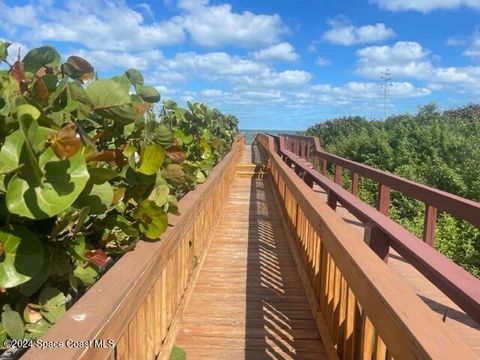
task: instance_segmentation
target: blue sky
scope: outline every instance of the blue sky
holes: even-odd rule
[[[171,98],[183,105],[186,100],[201,101],[237,116],[243,129],[303,129],[319,121],[342,115],[361,115],[378,119],[384,116],[382,73],[388,67],[391,79],[388,85],[388,114],[415,112],[419,106],[434,101],[443,109],[478,101],[480,93],[480,0],[274,0],[222,1],[210,0],[159,0],[147,2],[90,0],[82,1],[0,1],[0,38],[13,42],[12,53],[24,52],[34,47],[47,44],[55,46],[63,56],[80,55],[91,61],[101,78],[118,74],[131,67],[141,70],[148,84],[158,87],[164,99]]]

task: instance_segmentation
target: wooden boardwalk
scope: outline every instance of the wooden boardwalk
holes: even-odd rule
[[[388,267],[401,277],[432,310],[448,327],[451,331],[455,332],[476,354],[480,359],[480,325],[471,318],[451,300],[424,276],[392,249],[390,249],[388,260]],[[336,212],[345,222],[349,226],[356,231],[360,233],[363,239],[364,233],[364,226],[355,216],[339,204],[337,204]],[[327,200],[327,193],[315,183],[313,190],[326,204]],[[298,158],[301,162],[305,160]]]
[[[326,355],[310,310],[307,298],[294,261],[268,179],[252,179],[245,177],[236,177],[223,208],[223,216],[219,219],[208,251],[192,294],[182,318],[176,344],[186,350],[188,359],[325,359]],[[251,146],[246,146],[240,163],[261,163],[260,157],[256,147],[252,156]]]

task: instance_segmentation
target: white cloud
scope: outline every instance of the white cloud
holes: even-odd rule
[[[206,97],[220,97],[225,94],[220,90],[216,89],[205,89],[200,92],[201,94],[202,95]]]
[[[183,0],[178,3],[179,15],[159,22],[155,21],[150,6],[143,2],[130,7],[125,0],[87,0],[80,2],[68,0],[60,7],[58,3],[39,3],[22,6],[9,6],[0,0],[0,12],[2,16],[0,27],[8,35],[20,40],[37,42],[48,41],[72,42],[96,50],[100,44],[103,50],[126,51],[145,51],[159,46],[183,43],[187,32],[196,44],[207,47],[219,47],[225,45],[248,48],[269,45],[279,42],[280,36],[288,31],[287,27],[283,24],[279,15],[258,15],[250,12],[234,13],[230,4],[216,5],[209,5],[209,1]]]
[[[209,5],[209,0],[181,0],[178,6],[187,13],[178,17],[176,23],[181,23],[184,28],[189,32],[194,42],[200,45],[208,47],[218,47],[224,45],[231,45],[245,47],[252,47],[264,45],[269,45],[278,42],[280,35],[288,31],[282,22],[280,16],[276,14],[272,15],[257,15],[247,11],[240,13],[234,13],[230,4],[215,5]]]
[[[359,99],[382,99],[384,90],[379,82],[349,82],[341,86],[332,86],[328,84],[318,85],[312,87],[314,91],[322,94],[331,95],[337,98],[349,101]],[[426,88],[418,88],[408,82],[393,82],[389,88],[389,96],[402,97],[418,97],[425,96],[430,94],[430,90]]]
[[[164,59],[161,51],[157,50],[140,51],[135,53],[98,50],[89,50],[80,49],[76,50],[71,50],[66,56],[77,55],[82,57],[89,61],[97,70],[104,70],[106,71],[118,68],[126,69],[131,68],[135,68],[142,70],[152,67],[152,65]]]
[[[398,42],[392,46],[371,46],[357,51],[358,59],[356,73],[362,75],[373,78],[379,78],[384,70],[388,67],[394,80],[401,78],[409,78],[419,80],[425,82],[427,87],[431,89],[438,89],[448,87],[459,92],[480,93],[480,66],[448,67],[437,67],[432,64],[428,57],[429,53],[419,44],[415,42]]]
[[[319,56],[315,61],[315,65],[322,67],[331,65],[331,61],[327,58],[322,56]]]
[[[402,42],[396,42],[393,46],[372,46],[361,49],[356,52],[358,59],[358,65],[356,73],[370,77],[378,78],[387,66],[395,76],[417,77],[430,71],[431,67],[430,62],[426,59],[428,52],[419,44],[415,42]]]
[[[357,27],[347,24],[343,21],[331,21],[330,24],[333,27],[322,35],[322,39],[331,43],[345,46],[364,43],[371,43],[380,42],[395,36],[395,32],[391,29],[386,27],[383,23],[379,23],[372,25],[368,25]]]
[[[469,57],[479,58],[480,56],[480,32],[478,31],[471,36],[471,40],[469,45],[467,49],[463,52],[463,54]]]
[[[187,79],[198,78],[207,81],[226,81],[239,87],[263,88],[267,87],[280,88],[278,87],[297,86],[306,84],[310,81],[311,76],[308,72],[300,70],[287,70],[279,72],[266,64],[250,59],[246,59],[223,52],[215,52],[203,54],[198,54],[194,52],[178,53],[172,58],[159,63],[156,72],[158,75],[167,74],[167,77],[160,79],[167,82],[169,78],[176,79],[172,81],[177,81],[179,76],[186,81]]]
[[[370,0],[370,2],[378,4],[380,8],[392,11],[397,11],[414,10],[419,11],[425,13],[435,10],[440,9],[453,9],[462,6],[471,7],[476,9],[480,9],[480,0]]]
[[[258,51],[253,54],[253,57],[258,60],[275,60],[294,61],[298,59],[299,55],[295,51],[294,47],[290,44],[286,42],[283,42]]]

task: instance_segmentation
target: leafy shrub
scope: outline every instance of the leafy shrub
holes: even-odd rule
[[[0,42],[0,60],[8,65],[7,70],[0,70],[0,305],[2,309],[0,328],[0,345],[7,336],[13,339],[38,337],[65,313],[67,305],[76,299],[84,289],[92,285],[111,262],[134,247],[140,238],[157,241],[168,225],[168,214],[177,214],[177,200],[199,183],[203,183],[213,167],[231,147],[237,132],[237,119],[198,103],[188,103],[188,109],[182,109],[171,101],[164,101],[159,114],[155,114],[153,104],[160,102],[160,95],[154,87],[145,85],[142,73],[131,68],[122,75],[100,80],[96,78],[93,66],[80,57],[70,56],[64,64],[55,49],[45,46],[32,50],[13,64],[7,63],[8,43]]]
[[[316,124],[305,132],[309,135],[318,136],[323,147],[326,151],[388,171],[415,181],[480,202],[480,148],[478,144],[480,137],[480,105],[472,104],[440,113],[434,104],[429,104],[420,108],[417,114],[392,116],[385,121],[370,121],[361,117],[348,117],[335,119]],[[476,276],[480,278],[480,230],[473,225],[439,212],[436,230],[435,247],[444,254]],[[416,235],[421,235],[423,231],[424,204],[402,195],[392,191],[391,218]],[[377,185],[360,178],[359,197],[374,206],[377,194]]]

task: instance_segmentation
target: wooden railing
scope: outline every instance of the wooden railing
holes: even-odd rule
[[[415,193],[417,198],[421,200],[427,200],[436,207],[446,209],[456,216],[466,215],[460,209],[462,204],[472,212],[465,219],[480,225],[480,204],[463,198],[418,184],[408,180],[341,158],[337,161],[334,181],[329,180],[326,176],[311,168],[307,162],[299,160],[298,156],[305,158],[305,154],[308,150],[305,144],[315,144],[319,146],[318,139],[309,137],[288,135],[279,137],[275,135],[276,149],[288,164],[294,165],[297,173],[302,173],[304,181],[311,187],[314,182],[328,192],[327,204],[334,210],[338,202],[365,225],[365,241],[377,254],[381,258],[386,261],[390,246],[435,285],[473,319],[480,324],[480,281],[452,261],[433,249],[429,244],[421,241],[414,235],[386,216],[384,212],[376,210],[357,198],[354,192],[349,192],[340,185],[341,179],[339,175],[342,166],[348,165],[351,170],[361,174],[367,174],[372,178],[381,181],[380,191],[380,200],[382,195],[389,192],[381,187],[384,186],[404,190],[408,194]],[[326,156],[324,152],[318,153],[316,149],[313,154],[319,157]],[[381,199],[378,204],[380,209],[384,206]],[[334,156],[327,153],[329,160]],[[314,164],[319,162],[314,159]]]
[[[315,170],[321,165],[321,174],[326,175],[328,164],[334,164],[334,181],[338,184],[342,184],[342,168],[351,171],[352,183],[351,191],[354,195],[358,194],[359,175],[378,183],[377,209],[387,216],[389,212],[390,196],[391,189],[398,191],[404,195],[423,202],[425,206],[423,240],[433,247],[434,240],[437,210],[441,210],[460,219],[465,220],[480,228],[480,203],[475,202],[452,194],[447,192],[432,188],[378,169],[325,152],[321,147],[318,138],[314,137],[284,134],[286,148],[298,156],[312,162]]]
[[[235,166],[245,139],[240,135],[232,149],[214,169],[206,182],[180,200],[178,204],[180,215],[169,219],[170,227],[162,236],[159,242],[139,242],[135,250],[124,255],[66,314],[40,340],[46,345],[60,343],[68,346],[58,349],[49,348],[43,349],[33,347],[21,358],[34,360],[45,359],[120,359],[131,360],[168,359],[178,328],[178,318],[181,313],[196,273],[198,259],[203,259],[215,221],[235,173]],[[113,341],[114,346],[100,346],[100,340]]]
[[[261,133],[257,138],[268,157],[268,163],[273,184],[277,191],[293,234],[296,247],[300,254],[302,266],[306,277],[307,293],[311,295],[318,328],[330,359],[472,359],[476,356],[456,335],[449,332],[446,327],[401,279],[391,272],[383,261],[376,256],[361,239],[359,234],[348,228],[338,215],[319,198],[313,195],[312,191],[281,158],[277,151],[282,151],[282,144],[275,144],[274,138]]]

